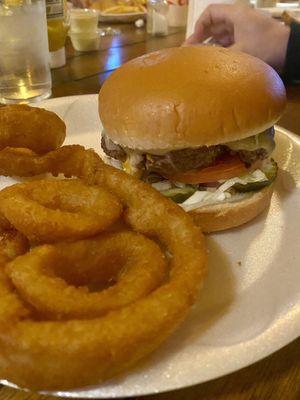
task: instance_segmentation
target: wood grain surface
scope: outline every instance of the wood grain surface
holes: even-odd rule
[[[269,357],[253,365],[221,378],[199,385],[167,393],[141,397],[138,399],[145,400],[300,400],[300,338]],[[100,50],[96,52],[80,53],[73,50],[69,41],[67,43],[67,66],[52,71],[53,85],[53,97],[97,93],[104,81],[115,68],[130,59],[148,52],[167,47],[179,46],[184,39],[184,32],[179,29],[173,29],[167,37],[155,38],[147,35],[144,29],[138,29],[132,25],[116,25],[121,31],[121,35],[102,38]],[[300,86],[287,86],[288,100],[287,109],[279,124],[300,135]],[[5,387],[0,387],[0,399],[19,400],[49,400],[53,397],[19,391]]]

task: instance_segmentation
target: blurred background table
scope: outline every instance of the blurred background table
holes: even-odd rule
[[[300,338],[279,351],[258,363],[226,376],[207,383],[176,391],[156,395],[139,397],[139,400],[300,400]],[[121,34],[117,36],[107,36],[102,39],[101,46],[98,52],[81,53],[74,51],[68,40],[67,47],[67,62],[66,66],[52,71],[53,85],[53,97],[98,93],[101,86],[111,72],[125,62],[140,55],[163,48],[177,46],[183,42],[185,36],[184,29],[171,29],[167,37],[152,37],[147,35],[144,29],[138,29],[132,24],[114,25],[121,30]],[[284,127],[300,135],[300,86],[292,85],[287,87],[288,99],[288,105],[285,115],[278,123]],[[19,400],[49,400],[53,397],[17,391],[6,387],[0,387],[0,399]]]

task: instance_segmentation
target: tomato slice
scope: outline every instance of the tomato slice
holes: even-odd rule
[[[192,170],[182,173],[176,174],[166,177],[171,180],[189,184],[194,184],[215,182],[221,180],[225,180],[230,178],[235,177],[247,172],[247,169],[244,163],[236,156],[232,156],[225,159],[220,160],[218,163],[208,167]]]

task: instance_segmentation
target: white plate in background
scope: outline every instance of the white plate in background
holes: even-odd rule
[[[114,22],[127,23],[134,22],[139,19],[145,19],[147,14],[148,13],[143,12],[135,13],[129,13],[111,14],[99,12],[99,21],[101,22],[105,22],[109,23],[110,22]]]
[[[276,187],[269,210],[248,224],[228,231],[209,235],[207,241],[210,251],[208,276],[197,302],[185,322],[163,345],[129,372],[98,386],[71,391],[50,393],[63,397],[90,398],[111,398],[143,395],[177,389],[207,381],[240,369],[265,357],[292,341],[300,335],[300,267],[300,138],[284,129],[276,127],[276,148],[274,156],[278,162],[281,169],[277,180]],[[98,115],[97,95],[89,95],[60,98],[47,100],[40,104],[46,108],[59,114],[67,124],[66,144],[80,143],[101,153],[100,136],[101,127]]]
[[[271,15],[275,18],[279,18],[281,17],[283,12],[286,11],[290,14],[292,13],[296,13],[300,11],[300,9],[297,2],[292,2],[282,3],[278,2],[275,7],[266,7],[258,8],[256,9],[267,13]]]

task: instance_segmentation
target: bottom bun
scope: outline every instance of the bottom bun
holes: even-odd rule
[[[251,220],[261,213],[270,203],[273,191],[273,184],[253,194],[245,199],[238,202],[228,203],[204,207],[188,212],[192,216],[196,224],[200,226],[203,232],[212,232],[224,230],[241,225]]]

